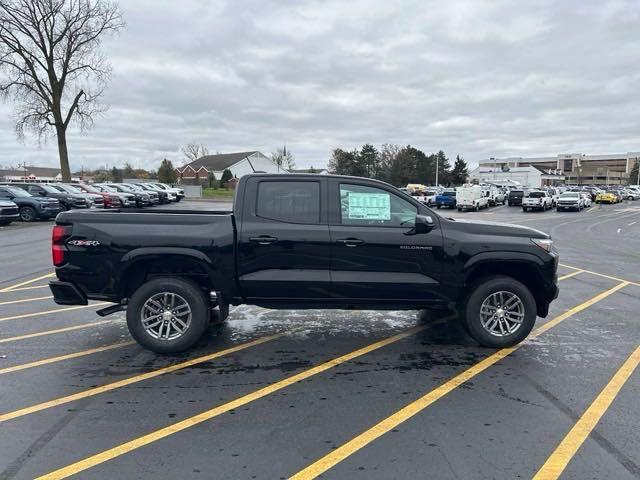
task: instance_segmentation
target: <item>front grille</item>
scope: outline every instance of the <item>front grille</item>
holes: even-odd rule
[[[0,209],[0,214],[5,215],[17,215],[18,213],[18,208],[12,207],[8,208],[6,208]]]

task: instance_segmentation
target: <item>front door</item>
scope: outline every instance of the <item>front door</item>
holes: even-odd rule
[[[402,197],[394,192],[393,188],[373,187],[357,181],[331,179],[329,192],[331,205],[330,210],[336,214],[330,218],[330,231],[333,248],[332,269],[332,291],[335,299],[346,298],[358,299],[364,304],[373,304],[377,301],[418,305],[423,302],[432,302],[439,297],[439,284],[442,273],[442,254],[443,240],[437,215],[431,214],[434,224],[433,229],[427,233],[416,234],[414,229],[416,214],[430,214],[427,208]]]
[[[248,180],[243,203],[238,246],[238,272],[240,287],[244,297],[257,303],[265,303],[271,300],[306,303],[327,298],[330,294],[330,259],[331,247],[326,214],[321,207],[326,185],[326,179],[303,179],[291,177],[292,179],[257,177]]]

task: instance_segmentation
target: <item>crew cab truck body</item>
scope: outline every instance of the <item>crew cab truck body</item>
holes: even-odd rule
[[[457,308],[463,326],[482,345],[496,347],[510,346],[526,338],[538,316],[546,317],[549,304],[557,295],[557,254],[548,235],[523,226],[463,221],[444,218],[403,192],[383,182],[363,178],[320,175],[278,175],[256,174],[240,178],[232,211],[112,211],[64,212],[57,217],[52,240],[52,252],[57,278],[49,284],[58,304],[87,304],[88,299],[114,302],[102,315],[126,308],[129,330],[140,344],[157,352],[169,353],[188,349],[200,338],[211,318],[224,319],[229,305],[253,304],[271,308],[414,309]]]

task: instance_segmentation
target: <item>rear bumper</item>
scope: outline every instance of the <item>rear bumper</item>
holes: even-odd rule
[[[49,286],[54,298],[55,303],[62,305],[87,305],[88,303],[86,296],[73,284],[69,282],[64,282],[55,280],[49,281]]]

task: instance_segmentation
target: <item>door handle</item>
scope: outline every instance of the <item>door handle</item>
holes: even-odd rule
[[[345,239],[340,239],[336,240],[337,243],[346,245],[348,247],[355,247],[358,245],[365,244],[364,240],[355,238],[347,238]]]
[[[257,243],[261,245],[268,245],[274,243],[278,240],[276,237],[269,236],[267,235],[261,235],[263,236],[255,237],[251,237],[248,239],[252,242]]]

